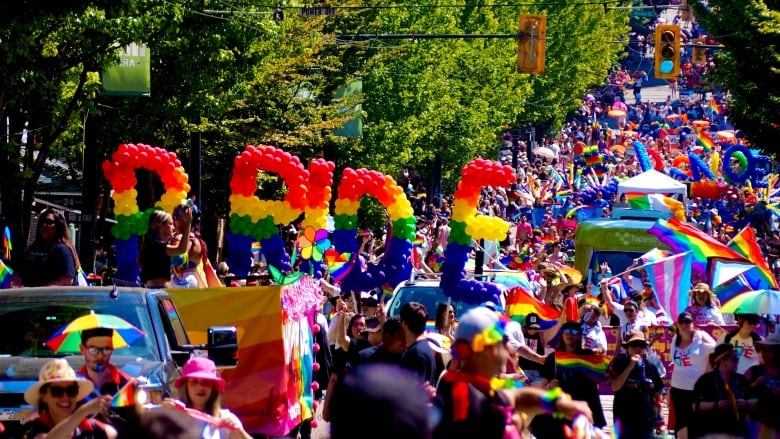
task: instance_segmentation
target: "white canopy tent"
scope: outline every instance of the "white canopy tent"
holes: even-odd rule
[[[661,194],[681,194],[684,201],[687,197],[687,186],[684,184],[664,174],[653,169],[647,171],[633,177],[618,184],[618,199],[622,195],[626,193]]]

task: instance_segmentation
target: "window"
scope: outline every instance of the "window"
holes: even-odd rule
[[[162,313],[162,319],[165,325],[171,347],[175,348],[189,344],[189,339],[176,309],[171,299],[167,298],[160,299],[160,309]],[[172,335],[174,339],[170,339]]]

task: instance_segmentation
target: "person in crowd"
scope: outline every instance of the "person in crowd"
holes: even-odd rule
[[[441,415],[441,419],[434,429],[433,438],[438,439],[461,437],[495,439],[506,437],[518,437],[520,431],[525,430],[527,418],[542,413],[557,413],[569,419],[581,414],[592,422],[592,413],[585,402],[573,400],[558,388],[546,392],[535,387],[509,388],[495,379],[505,370],[508,355],[504,331],[507,319],[494,311],[484,307],[476,307],[465,313],[461,318],[456,331],[453,351],[459,366],[458,370],[450,370],[445,373],[438,387],[434,404]]]
[[[439,303],[436,309],[435,326],[435,331],[451,339],[453,339],[456,322],[455,308],[449,303]]]
[[[689,293],[692,301],[691,305],[686,309],[694,318],[695,324],[700,326],[710,324],[721,325],[725,325],[724,319],[717,304],[717,298],[707,283],[697,283]]]
[[[335,346],[338,336],[338,326],[339,322],[342,318],[342,312],[348,322],[356,313],[357,306],[355,296],[348,293],[348,292],[340,296],[341,291],[337,286],[331,299],[331,302],[336,310],[332,318],[328,327],[328,337],[331,343]],[[344,302],[343,311],[339,311],[340,308],[339,301]]]
[[[671,377],[671,387],[669,396],[671,401],[671,406],[674,413],[674,429],[677,439],[688,439],[688,425],[693,409],[693,388],[696,381],[708,369],[709,357],[717,343],[707,332],[697,329],[693,315],[686,311],[679,315],[672,345],[672,360],[674,365]]]
[[[156,210],[149,216],[148,229],[142,240],[139,256],[139,263],[141,270],[141,282],[148,288],[164,288],[170,285],[172,272],[171,258],[183,254],[187,251],[189,240],[182,239],[175,245],[170,243],[175,231],[172,216],[163,210]],[[192,219],[192,209],[188,207],[182,211],[182,236],[190,236],[190,226]]]
[[[607,344],[606,335],[599,320],[602,313],[601,307],[590,304],[583,307],[584,314],[582,320],[582,333],[583,347],[592,351],[603,354],[607,352]]]
[[[141,413],[137,422],[131,425],[124,426],[118,433],[118,439],[201,439],[201,426],[183,411],[163,410],[150,410]]]
[[[710,355],[710,365],[713,370],[705,373],[696,381],[693,391],[693,411],[689,426],[688,436],[692,439],[703,438],[722,438],[727,439],[746,438],[748,434],[748,427],[747,416],[756,409],[758,400],[754,398],[752,387],[746,378],[737,371],[737,365],[741,361],[741,357],[734,345],[728,343],[718,344]]]
[[[657,294],[654,291],[652,294],[643,296],[644,305],[647,315],[649,315],[651,320],[654,318],[654,325],[670,325],[672,322],[663,308],[659,303]]]
[[[63,213],[54,209],[46,209],[39,215],[34,242],[25,251],[18,270],[19,282],[26,287],[53,286],[65,286],[74,285],[80,263]]]
[[[49,360],[40,368],[38,382],[25,391],[24,398],[26,402],[37,409],[38,416],[25,423],[22,427],[23,432],[22,437],[26,439],[61,438],[92,439],[112,439],[117,437],[117,431],[111,426],[94,419],[96,415],[105,413],[109,408],[112,397],[107,395],[97,398],[79,406],[79,402],[92,392],[93,384],[89,381],[78,377],[66,360],[60,358]]]
[[[780,405],[780,334],[772,334],[766,338],[756,343],[757,349],[762,360],[761,364],[753,366],[746,372],[745,376],[751,386],[753,392],[758,401],[756,411],[750,416],[759,422],[758,432],[754,432],[757,439],[774,439],[780,437],[780,418],[777,414],[777,409]]]
[[[95,328],[82,331],[80,335],[81,341],[79,348],[81,353],[84,357],[84,366],[77,371],[79,375],[93,384],[93,392],[88,396],[95,397],[102,395],[115,395],[119,389],[134,380],[131,376],[118,369],[110,360],[114,350],[113,341],[114,330],[110,328]]]
[[[330,423],[330,438],[335,439],[360,439],[368,437],[376,439],[431,439],[434,421],[430,407],[430,394],[419,384],[417,376],[412,372],[394,365],[378,363],[364,365],[353,370],[340,381],[333,390],[332,403],[333,407]]]
[[[545,331],[541,331],[539,316],[535,313],[529,313],[525,318],[522,330],[524,344],[529,350],[537,355],[540,360],[526,358],[520,354],[518,363],[520,368],[524,371],[531,384],[541,383],[541,373],[546,357],[546,350]],[[510,345],[514,345],[511,335],[508,341]]]
[[[598,384],[580,371],[556,367],[555,354],[547,356],[542,372],[542,387],[548,390],[559,387],[574,399],[586,402],[592,413],[594,426],[604,427],[606,422],[599,395]],[[577,322],[567,322],[562,325],[561,334],[555,352],[566,352],[584,356],[595,354],[592,350],[582,348],[582,329]],[[541,438],[566,438],[563,427],[566,422],[548,415],[542,415],[534,418],[531,424],[531,430],[534,435]]]
[[[188,239],[187,250],[180,255],[171,258],[173,276],[171,286],[175,287],[192,288],[221,287],[222,285],[208,259],[208,249],[205,242],[201,237],[199,230],[200,213],[196,206],[181,205],[175,209],[172,217],[176,232],[170,241],[170,245],[177,247],[181,240]],[[189,208],[193,210],[191,225],[189,235],[184,234],[187,226],[184,220],[184,211]]]
[[[245,431],[241,422],[236,415],[229,410],[222,407],[222,396],[225,386],[225,381],[219,376],[214,362],[205,357],[193,357],[186,362],[182,369],[182,374],[174,382],[178,395],[178,401],[188,409],[193,409],[218,419],[221,425],[217,426],[212,423],[201,421],[201,439],[251,439],[250,435]],[[178,409],[178,402],[168,399],[163,402],[164,407]]]
[[[409,302],[402,306],[400,312],[400,321],[405,335],[407,348],[401,359],[400,366],[416,373],[421,382],[426,382],[432,385],[436,383],[441,370],[437,370],[435,355],[425,335],[425,328],[428,318],[428,314],[427,310],[423,304],[416,302]]]
[[[622,433],[621,437],[641,439],[651,439],[655,425],[655,417],[656,409],[664,391],[664,384],[655,367],[650,364],[646,357],[649,344],[643,332],[635,330],[628,333],[624,343],[627,352],[618,354],[612,361],[608,369],[610,385],[614,393],[613,410],[613,416]]]
[[[385,321],[380,332],[381,336],[381,343],[367,348],[360,351],[355,362],[356,365],[373,364],[377,363],[392,364],[399,365],[402,356],[406,349],[406,338],[399,319],[391,318]]]
[[[740,358],[737,370],[738,373],[743,374],[752,366],[759,364],[760,359],[756,351],[756,343],[761,340],[761,336],[755,330],[760,320],[758,314],[748,314],[744,313],[736,315],[738,327],[737,329],[721,335],[718,340],[718,344],[732,344]]]
[[[630,300],[623,306],[622,311],[626,319],[626,323],[620,325],[620,329],[618,332],[618,336],[616,344],[619,350],[623,351],[623,340],[625,340],[629,331],[634,330],[639,330],[647,335],[648,331],[648,326],[639,320],[638,313],[639,308],[637,302]]]

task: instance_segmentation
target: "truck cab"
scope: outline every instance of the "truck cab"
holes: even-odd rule
[[[38,381],[38,373],[41,366],[53,357],[65,358],[76,371],[84,365],[84,357],[78,352],[55,352],[44,344],[56,331],[76,318],[91,313],[115,315],[129,322],[144,332],[144,336],[127,347],[115,350],[110,361],[121,370],[136,379],[143,399],[152,404],[159,404],[163,398],[172,395],[172,381],[179,376],[179,368],[199,349],[208,349],[210,356],[221,367],[236,366],[234,354],[237,349],[235,327],[210,327],[210,345],[193,346],[171,298],[164,290],[151,290],[142,288],[96,287],[44,287],[6,290],[0,290],[0,388],[0,420],[6,428],[5,437],[13,437],[20,424],[33,410],[23,399],[24,391]]]

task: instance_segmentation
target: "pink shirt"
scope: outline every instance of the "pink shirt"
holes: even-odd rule
[[[532,236],[532,232],[533,232],[531,224],[527,222],[524,223],[522,222],[517,225],[516,230],[516,236],[515,238],[516,242],[521,242],[528,238]]]

